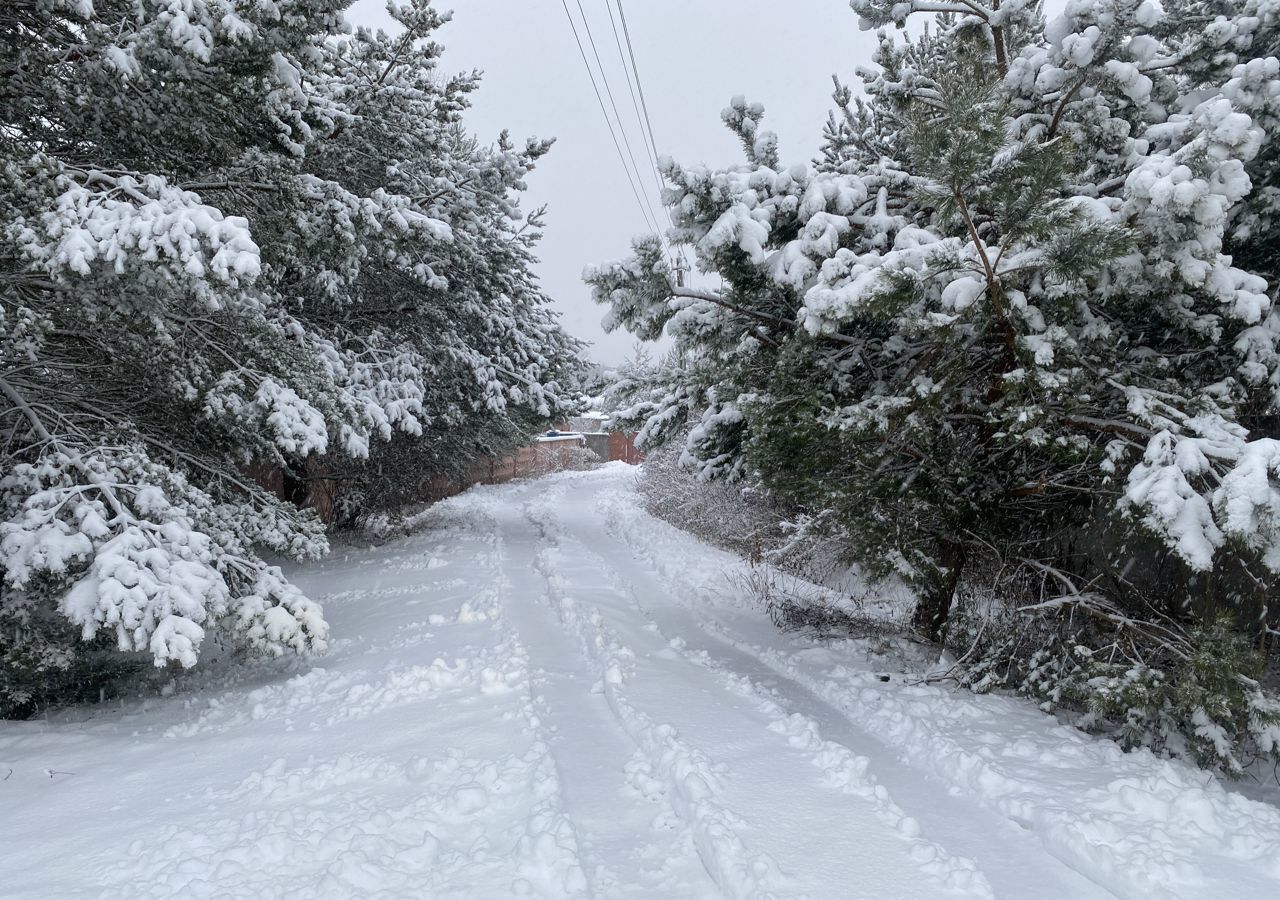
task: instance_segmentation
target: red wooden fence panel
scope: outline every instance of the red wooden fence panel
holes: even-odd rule
[[[541,471],[548,471],[567,465],[571,458],[571,451],[579,445],[569,440],[540,442],[517,448],[514,453],[505,457],[477,460],[465,475],[434,474],[424,478],[419,487],[422,500],[433,502],[458,494],[475,484],[500,484]],[[290,480],[280,468],[257,463],[245,467],[245,473],[260,486],[281,499],[297,502],[304,508],[313,508],[322,520],[330,524],[336,521],[342,481],[327,477],[323,459],[310,456],[304,464],[306,481],[294,485],[294,494],[301,490],[305,497],[290,496]],[[639,464],[644,456],[635,447],[632,436],[613,431],[609,437],[609,460]]]

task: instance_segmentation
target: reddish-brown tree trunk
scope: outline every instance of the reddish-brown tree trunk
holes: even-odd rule
[[[938,581],[927,589],[919,599],[913,616],[912,625],[919,632],[931,640],[938,640],[947,621],[955,594],[967,557],[964,545],[958,542],[946,539],[939,539],[939,562],[943,570]]]

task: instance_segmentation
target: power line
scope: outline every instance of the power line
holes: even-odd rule
[[[637,187],[632,172],[623,154],[622,148],[607,111],[593,71],[591,67],[574,21],[567,5],[567,0],[562,0],[562,6],[571,27],[583,61],[588,73],[599,106],[608,126],[619,159],[628,178],[631,188],[646,224],[656,232],[660,230],[641,198],[641,194]]]
[[[624,122],[612,91],[608,75],[602,62],[587,16],[580,0],[575,0],[576,5],[583,20],[584,27],[603,81],[606,92],[621,134],[621,138],[639,183],[643,186],[642,170],[636,160]],[[645,192],[646,201],[648,205],[653,223],[657,225],[658,218],[649,199],[649,195]]]
[[[616,48],[625,74],[635,116],[652,169],[660,195],[663,187],[661,176],[657,162],[657,152],[642,116],[636,90],[638,75],[633,79],[632,75],[634,59],[630,65],[623,48],[611,0],[604,0],[608,11]],[[664,203],[663,207],[669,222],[674,227],[669,210]]]
[[[642,83],[636,62],[631,38],[622,0],[615,0],[622,25],[632,70],[635,74],[635,81],[646,126],[650,144],[653,148],[656,163],[657,145],[653,132],[650,115],[648,110]]]
[[[660,193],[662,188],[662,177],[657,162],[657,145],[637,63],[622,0],[614,0],[622,26],[630,64],[630,73],[634,74],[635,92],[632,97],[634,106],[636,92],[638,94],[644,122],[643,134],[647,135],[647,145],[650,149],[650,154],[658,180]],[[682,285],[686,264],[683,251],[677,251],[677,260],[675,265],[677,280]],[[663,207],[669,222],[674,230],[674,224],[669,207],[663,202]],[[618,36],[615,24],[614,28],[615,42]],[[610,18],[613,23],[612,9],[610,7]],[[631,81],[629,76],[628,81],[630,87]]]

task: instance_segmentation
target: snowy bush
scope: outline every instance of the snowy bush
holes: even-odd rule
[[[755,565],[733,581],[740,595],[751,600],[764,610],[773,624],[783,631],[802,631],[820,639],[883,639],[883,649],[892,645],[888,639],[901,637],[903,624],[866,585],[860,585],[854,594],[831,590],[798,575],[767,565]]]
[[[788,630],[804,630],[826,637],[878,637],[900,632],[909,611],[910,594],[899,584],[887,582],[868,586],[849,557],[846,537],[832,521],[824,521],[783,504],[765,488],[746,479],[731,483],[720,480],[706,482],[681,465],[681,441],[667,443],[646,458],[637,476],[638,491],[648,512],[712,544],[740,555],[752,564],[741,576],[731,579],[737,594],[761,608],[778,627]]]
[[[704,481],[681,464],[682,443],[674,440],[647,456],[638,473],[638,490],[648,512],[719,547],[736,553],[751,562],[764,564],[743,591],[771,610],[785,606],[797,615],[810,593],[799,586],[803,583],[820,586],[849,600],[849,592],[864,588],[859,573],[849,555],[846,537],[831,517],[811,515],[783,503],[766,488],[749,480],[736,482]]]
[[[948,674],[977,692],[1009,687],[1037,700],[1046,712],[1062,712],[1080,727],[1115,738],[1126,749],[1142,747],[1191,759],[1200,765],[1239,778],[1256,760],[1280,765],[1280,691],[1261,683],[1263,659],[1227,616],[1190,628],[1148,609],[1145,618],[1133,618],[1102,597],[1078,596],[1067,602],[1021,608],[980,603],[963,596],[950,624],[947,645],[957,659]]]
[[[598,467],[602,462],[598,454],[584,446],[572,444],[568,446],[559,446],[540,453],[531,473],[536,476],[565,471],[584,471]]]

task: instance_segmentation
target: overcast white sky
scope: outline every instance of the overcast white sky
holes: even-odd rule
[[[566,329],[593,344],[588,356],[611,365],[630,355],[636,340],[622,331],[607,336],[598,325],[604,310],[593,303],[579,276],[584,266],[626,256],[631,236],[647,230],[597,102],[560,0],[437,0],[437,8],[454,10],[454,19],[437,36],[446,49],[445,65],[452,70],[481,68],[486,74],[469,117],[471,130],[490,140],[506,127],[515,138],[555,136],[556,145],[530,178],[525,208],[549,205],[546,233],[539,250],[541,281],[562,312]],[[784,162],[808,161],[815,155],[830,102],[832,73],[852,82],[856,66],[869,63],[875,35],[858,31],[857,18],[844,0],[623,0],[659,152],[685,163],[729,164],[741,160],[741,147],[719,120],[720,111],[736,93],[766,104],[766,126],[778,132]],[[574,18],[584,9],[639,164],[647,163],[608,15],[608,0],[566,0]],[[349,15],[352,22],[390,27],[383,0],[357,0]],[[658,211],[656,178],[646,169],[645,187]]]

